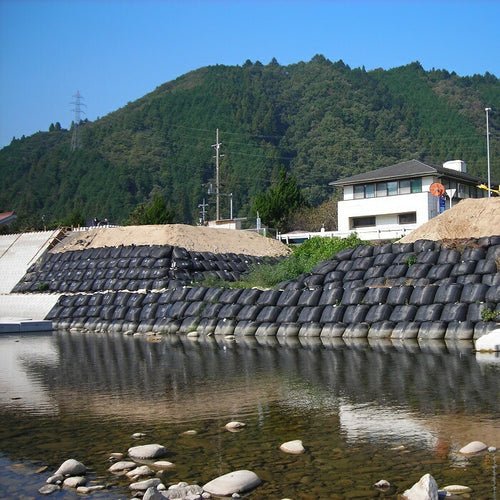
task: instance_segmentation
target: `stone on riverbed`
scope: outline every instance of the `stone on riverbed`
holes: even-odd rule
[[[137,467],[137,463],[130,461],[120,461],[115,463],[111,466],[108,469],[109,472],[121,472],[125,470],[129,470],[134,468]]]
[[[166,455],[167,451],[165,447],[161,445],[157,444],[146,444],[148,445],[143,445],[129,448],[128,454],[131,458],[140,459],[150,459],[159,458]]]
[[[157,487],[149,487],[146,491],[143,496],[143,500],[163,500],[165,497],[155,488]]]
[[[443,490],[451,494],[462,495],[460,494],[469,493],[473,490],[472,489],[466,486],[462,485],[448,485],[443,488]]]
[[[49,495],[61,489],[59,485],[53,484],[47,484],[43,486],[37,491],[42,495]]]
[[[86,467],[80,462],[74,459],[68,459],[63,463],[55,473],[56,474],[60,474],[66,476],[75,476],[87,473],[86,472]]]
[[[154,467],[162,468],[167,469],[174,468],[175,466],[175,464],[171,462],[167,461],[155,461],[153,464]]]
[[[48,484],[61,484],[64,479],[64,476],[61,474],[55,474],[51,476],[46,480],[47,485]]]
[[[282,444],[281,443],[280,449],[284,452],[292,454],[300,454],[304,453],[305,449],[301,440],[294,440],[292,441],[286,442]]]
[[[210,481],[203,486],[203,490],[213,495],[220,496],[229,496],[235,493],[241,493],[252,489],[259,485],[261,482],[260,478],[253,472],[248,470],[239,470],[224,475]]]
[[[403,493],[403,498],[407,500],[438,500],[438,487],[436,482],[432,475],[426,473],[423,477],[408,490]]]
[[[246,424],[241,422],[235,421],[230,421],[232,422],[228,422],[225,426],[226,429],[232,432],[235,432],[241,430],[245,427],[246,427]]]
[[[146,480],[133,483],[129,485],[129,488],[133,491],[145,491],[149,488],[151,487],[155,487],[156,488],[161,482],[161,480],[157,478],[152,478]]]
[[[84,486],[87,482],[86,478],[82,476],[73,476],[66,478],[63,482],[63,486],[65,487],[72,488],[76,488],[80,486]]]
[[[488,449],[487,445],[482,442],[478,441],[473,441],[468,444],[460,449],[458,453],[467,454],[474,454],[479,453],[484,451]]]
[[[135,468],[131,470],[126,473],[126,476],[131,478],[135,478],[143,476],[150,476],[154,475],[154,473],[147,465],[143,465]]]
[[[170,486],[167,490],[162,492],[161,494],[163,498],[166,498],[171,500],[180,499],[200,498],[203,493],[203,489],[198,485],[189,485],[185,482],[181,482],[176,485]]]

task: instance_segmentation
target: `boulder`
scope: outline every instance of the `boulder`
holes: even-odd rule
[[[133,483],[129,485],[130,490],[135,491],[145,491],[152,487],[156,488],[161,482],[161,480],[157,478],[152,478],[146,480]]]
[[[181,499],[200,498],[204,490],[198,485],[189,485],[183,482],[176,485],[171,486],[166,490],[161,493],[162,497],[173,500],[176,499],[183,500]]]
[[[230,496],[236,493],[241,493],[252,489],[258,486],[261,482],[260,478],[253,472],[248,470],[238,470],[221,476],[208,482],[203,486],[203,490],[215,496]]]
[[[128,454],[131,458],[136,459],[150,459],[163,457],[168,452],[164,446],[157,444],[148,444],[146,445],[136,446],[128,449]]]
[[[478,338],[475,342],[475,347],[476,351],[485,352],[496,352],[500,351],[500,328],[498,328]]]
[[[438,487],[436,482],[434,478],[430,474],[426,474],[408,490],[403,493],[403,498],[407,500],[438,500]]]
[[[125,470],[129,470],[134,468],[137,467],[137,463],[130,461],[119,461],[110,466],[108,469],[109,472],[115,472],[113,473],[121,472]]]
[[[163,500],[165,497],[155,488],[157,487],[149,487],[146,491],[143,496],[143,500]]]
[[[150,476],[154,475],[154,473],[147,465],[143,465],[135,468],[127,472],[126,475],[127,477],[134,478],[144,476]]]
[[[73,488],[78,488],[79,486],[83,486],[87,483],[87,479],[85,477],[81,476],[70,476],[63,481],[63,485],[64,487]]]
[[[65,476],[75,476],[87,473],[86,472],[86,467],[80,462],[74,459],[69,459],[62,463],[55,473],[55,475],[59,474]]]
[[[280,445],[280,449],[283,451],[287,453],[294,454],[299,454],[304,453],[305,449],[301,440],[294,440],[292,441],[286,442]]]
[[[474,454],[482,452],[486,450],[487,450],[488,446],[484,443],[480,441],[474,441],[469,443],[465,446],[460,449],[458,453],[467,454]]]

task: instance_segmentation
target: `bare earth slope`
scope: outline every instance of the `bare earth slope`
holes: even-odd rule
[[[244,254],[256,256],[278,256],[287,255],[291,252],[288,247],[277,240],[264,237],[254,232],[176,224],[162,225],[127,226],[110,228],[94,228],[87,231],[74,231],[51,251],[57,252],[90,248],[111,247],[123,245],[162,245],[166,244],[185,248],[189,251]]]
[[[492,198],[472,199],[463,200],[456,205],[429,221],[401,239],[400,241],[404,243],[408,243],[423,239],[427,239],[436,241],[448,239],[478,238],[487,236],[500,235],[500,197],[490,197]]]

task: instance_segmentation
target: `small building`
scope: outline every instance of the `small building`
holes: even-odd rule
[[[17,219],[17,215],[15,212],[11,211],[10,212],[6,212],[0,213],[0,225],[8,225],[15,221]]]
[[[377,236],[363,239],[387,239],[400,237],[415,229],[462,199],[486,197],[488,193],[476,186],[486,181],[467,173],[465,162],[458,160],[449,161],[440,166],[435,166],[416,160],[410,160],[387,167],[356,175],[330,183],[330,185],[343,188],[343,199],[338,202],[338,233],[347,233],[355,231],[360,235],[370,233]],[[440,197],[432,195],[430,187],[437,182],[445,188],[445,195]]]

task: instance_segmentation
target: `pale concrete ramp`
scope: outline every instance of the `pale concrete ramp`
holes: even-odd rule
[[[44,320],[47,315],[56,303],[60,294],[2,294],[0,297],[0,322],[16,320],[17,321],[30,319],[31,320]]]
[[[9,293],[24,275],[31,264],[35,262],[53,243],[58,238],[62,237],[63,233],[60,229],[53,231],[34,232],[0,236],[0,293]]]

